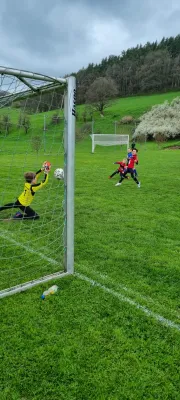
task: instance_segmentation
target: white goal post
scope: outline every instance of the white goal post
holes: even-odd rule
[[[94,153],[95,147],[96,145],[105,146],[123,145],[127,145],[127,150],[129,147],[129,135],[111,134],[93,134],[91,135],[92,141],[92,153]]]
[[[0,265],[0,299],[15,293],[20,292],[47,281],[74,273],[74,198],[75,144],[76,96],[76,80],[74,76],[63,78],[58,78],[30,72],[0,66],[0,140],[2,164],[5,171],[1,175],[1,191],[0,204],[3,204],[3,198],[7,199],[4,203],[8,203],[15,194],[9,192],[11,179],[15,192],[17,179],[21,180],[21,176],[27,169],[31,171],[39,166],[42,161],[48,157],[52,160],[52,170],[46,191],[39,197],[41,203],[39,207],[41,215],[39,226],[39,230],[36,222],[3,222],[3,211],[0,216]],[[45,95],[49,102],[49,118],[51,118],[52,104],[56,95],[64,99],[64,105],[62,127],[62,137],[59,126],[49,124],[47,135],[50,156],[45,154],[37,146],[35,140],[40,138],[42,142],[44,113],[40,107]],[[28,104],[30,127],[24,134],[23,125],[19,125],[19,116],[24,115]],[[61,165],[64,169],[64,181],[58,182],[53,176],[53,170]],[[38,109],[31,111],[32,102],[36,102]],[[38,248],[38,240],[41,240],[42,248]],[[36,146],[36,150],[32,150],[32,143]],[[43,204],[43,198],[47,200]],[[7,117],[10,122],[8,126]],[[35,206],[38,207],[38,200]],[[37,231],[40,236],[37,237]],[[61,259],[59,256],[61,251]]]

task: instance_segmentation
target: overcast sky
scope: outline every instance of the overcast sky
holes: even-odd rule
[[[161,40],[163,36],[167,37],[176,35],[180,33],[180,0],[73,0],[0,0],[0,65],[37,72],[54,76],[63,76],[72,72],[76,72],[90,63],[99,63],[102,59],[111,55],[120,55],[121,51],[139,44],[144,44],[148,41]]]

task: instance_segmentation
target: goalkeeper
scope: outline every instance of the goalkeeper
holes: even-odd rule
[[[13,208],[18,208],[24,213],[17,212],[13,218],[14,219],[39,219],[39,215],[30,207],[31,202],[32,203],[35,193],[46,185],[48,181],[48,174],[51,168],[51,164],[48,162],[44,162],[43,167],[35,173],[33,172],[26,172],[24,175],[25,181],[24,190],[22,193],[15,202],[10,203],[3,205],[5,206],[0,207],[0,211]],[[44,173],[44,179],[39,183],[37,183],[38,178],[43,171]]]

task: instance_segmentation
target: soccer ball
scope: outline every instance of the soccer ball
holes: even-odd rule
[[[56,179],[63,180],[64,178],[64,170],[61,168],[57,168],[54,172],[54,176]]]

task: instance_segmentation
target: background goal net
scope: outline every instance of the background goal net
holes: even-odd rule
[[[97,145],[102,146],[111,146],[122,145],[126,145],[128,150],[129,146],[129,135],[113,134],[93,134],[91,135],[92,143],[92,153],[94,153],[96,144]]]
[[[41,168],[44,161],[51,161],[52,167],[47,185],[36,193],[33,199],[32,207],[39,215],[41,219],[35,220],[12,219],[19,209],[8,209],[0,212],[0,298],[33,286],[39,283],[73,272],[74,252],[74,154],[75,132],[75,107],[76,95],[75,78],[59,79],[29,72],[10,69],[0,67],[0,177],[0,206],[15,201],[24,189],[24,173],[30,171],[36,172]],[[54,171],[57,167],[64,169],[64,180],[59,180],[54,177]],[[39,179],[43,181],[43,172]]]

